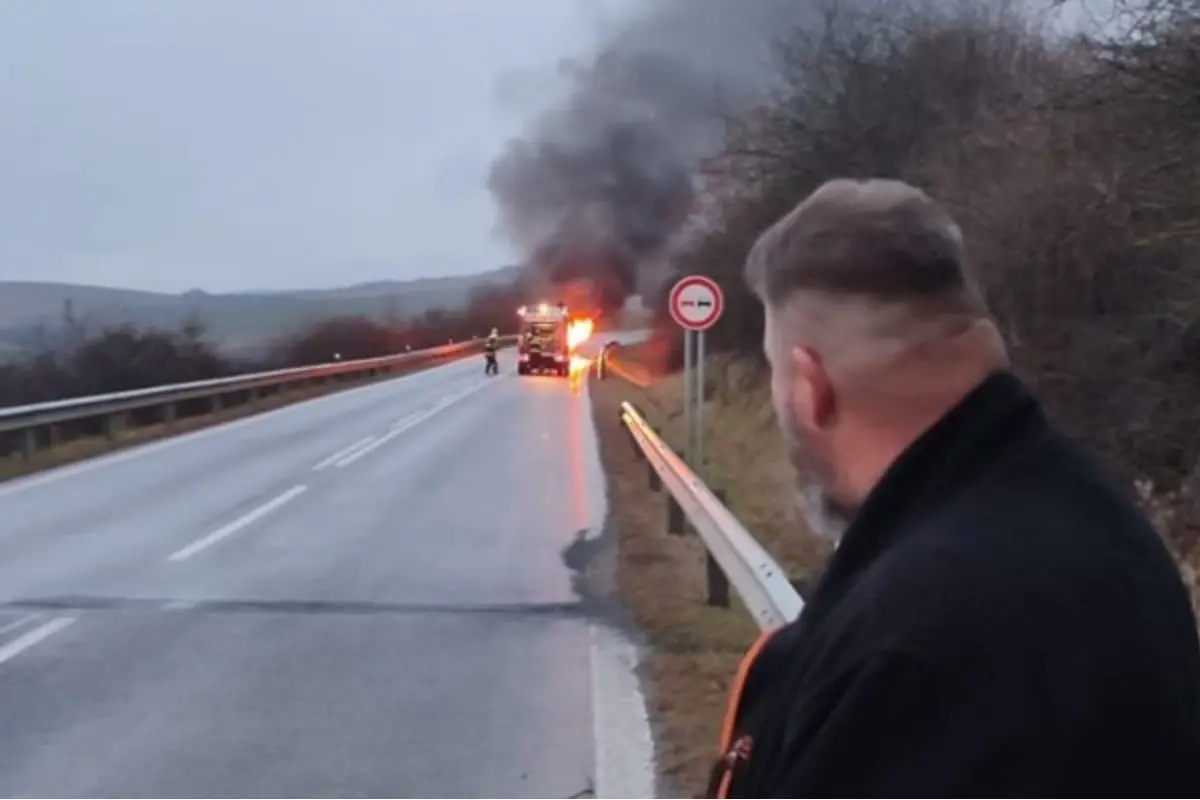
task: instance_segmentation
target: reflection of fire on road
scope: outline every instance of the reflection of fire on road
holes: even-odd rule
[[[594,331],[594,322],[591,318],[575,319],[569,323],[567,331],[567,341],[570,354],[570,375],[572,379],[576,380],[586,373],[591,363],[591,359],[575,352],[579,346],[588,340]]]
[[[578,355],[572,355],[570,358],[570,370],[572,375],[577,375],[587,371],[592,362],[592,359]]]
[[[572,391],[577,394],[581,391],[585,377],[589,371],[592,359],[576,354],[570,355],[570,361],[568,381]]]

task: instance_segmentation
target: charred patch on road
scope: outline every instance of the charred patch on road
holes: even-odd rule
[[[447,614],[452,615],[550,616],[586,618],[590,615],[587,605],[581,601],[558,603],[437,604],[350,601],[227,599],[192,600],[179,598],[134,598],[79,595],[20,599],[0,603],[0,611],[42,611],[115,612],[126,611],[213,614],[351,615],[358,616]]]

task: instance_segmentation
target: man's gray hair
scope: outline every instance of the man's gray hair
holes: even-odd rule
[[[987,313],[981,293],[968,271],[962,233],[949,214],[921,190],[899,180],[861,180],[838,179],[825,183],[761,235],[748,255],[745,278],[758,296],[773,307],[787,302],[796,292],[813,291],[829,295],[892,302],[938,297],[949,300],[963,311],[983,315]]]

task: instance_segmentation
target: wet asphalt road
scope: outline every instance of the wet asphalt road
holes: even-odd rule
[[[503,355],[501,377],[484,378],[481,359],[472,359],[0,486],[0,794],[7,796],[269,796],[586,797],[597,772],[593,611],[576,593],[561,551],[582,531],[596,536],[604,517],[603,488],[587,393],[555,377],[516,378],[511,354]]]

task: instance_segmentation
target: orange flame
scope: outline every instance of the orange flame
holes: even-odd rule
[[[594,321],[588,318],[572,320],[568,325],[567,334],[567,339],[568,349],[572,351],[589,339],[593,332],[594,328]]]

